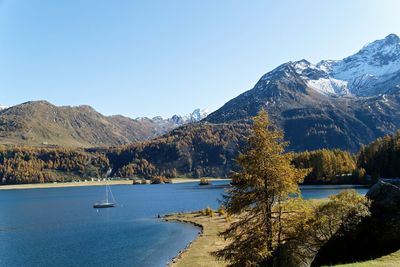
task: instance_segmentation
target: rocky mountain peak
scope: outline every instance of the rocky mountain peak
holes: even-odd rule
[[[389,34],[389,35],[384,38],[385,39],[380,39],[370,43],[366,44],[360,51],[361,52],[376,52],[384,48],[389,47],[395,48],[399,46],[400,42],[400,38],[395,34]]]
[[[206,109],[201,109],[197,108],[199,109],[195,109],[189,116],[191,120],[197,122],[195,121],[199,121],[205,118],[209,113],[210,112]]]
[[[386,38],[375,41],[366,45],[357,53],[342,60],[344,63],[351,64],[348,66],[354,67],[361,64],[374,66],[381,67],[388,65],[394,62],[398,63],[397,64],[397,68],[394,70],[399,70],[400,48],[400,38],[394,34],[389,34]],[[382,69],[386,73],[392,69]],[[365,69],[368,71],[377,71],[370,69]],[[381,72],[374,74],[382,74]]]
[[[151,119],[152,120],[156,122],[159,122],[164,120],[162,116],[156,116]],[[141,117],[143,118],[139,118],[142,119],[149,119],[146,117]]]
[[[304,59],[297,61],[291,61],[283,64],[274,69],[263,76],[254,88],[263,89],[277,81],[293,81],[293,79],[299,79],[311,89],[323,95],[338,96],[372,96],[399,89],[400,79],[400,38],[394,34],[390,34],[384,39],[378,40],[366,45],[358,52],[341,60],[323,60],[315,65]]]
[[[198,109],[200,108],[196,109],[192,112],[188,114],[184,115],[178,115],[176,114],[169,118],[164,118],[161,116],[157,116],[150,119],[151,118],[144,117],[136,118],[137,121],[149,121],[156,124],[161,127],[167,127],[168,129],[172,129],[180,126],[200,121],[206,117],[209,113],[210,112],[206,109]]]
[[[390,34],[389,35],[385,37],[385,40],[388,42],[400,43],[400,37],[395,34],[392,33]]]
[[[208,109],[198,109],[200,108],[196,109],[192,112],[186,115],[175,115],[168,119],[169,120],[178,125],[182,125],[196,122],[200,121],[206,117],[210,113],[206,110]]]
[[[49,102],[45,100],[35,100],[33,101],[29,101],[19,104],[22,106],[55,106]]]
[[[357,53],[341,60],[327,62],[321,63],[329,69],[329,75],[340,80],[346,81],[350,92],[354,95],[367,96],[377,95],[395,87],[399,84],[400,80],[398,76],[400,69],[400,40],[398,36],[394,34],[390,34],[384,39],[378,40],[366,45]],[[385,84],[385,86],[380,85]]]
[[[246,121],[257,113],[261,108],[265,108],[276,123],[284,129],[286,135],[291,144],[291,149],[312,149],[330,146],[356,150],[360,144],[369,142],[375,138],[394,131],[400,127],[399,113],[400,77],[400,45],[398,36],[392,34],[383,39],[375,41],[363,47],[359,52],[340,60],[324,60],[316,64],[310,62],[304,59],[285,63],[263,75],[253,88],[226,103],[223,107],[209,115],[205,120],[211,123],[220,123]]]

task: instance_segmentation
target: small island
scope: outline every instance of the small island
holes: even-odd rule
[[[210,180],[205,178],[201,178],[199,184],[201,186],[207,185],[211,185],[211,181]]]

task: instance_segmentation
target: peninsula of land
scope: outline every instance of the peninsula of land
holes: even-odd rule
[[[226,262],[220,261],[213,257],[210,253],[224,247],[228,242],[218,235],[218,233],[226,229],[229,225],[226,215],[220,215],[216,213],[212,217],[208,215],[204,215],[201,211],[196,211],[198,212],[172,214],[164,216],[164,221],[173,221],[193,224],[201,228],[200,235],[175,257],[171,261],[168,266],[171,267],[200,267],[204,266],[217,267],[227,266]],[[336,265],[336,267],[395,267],[399,266],[400,258],[400,250],[390,254],[373,260],[340,265]]]

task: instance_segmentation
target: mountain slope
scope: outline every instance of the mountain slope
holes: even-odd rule
[[[237,167],[234,160],[244,145],[249,132],[249,120],[262,108],[266,108],[272,119],[285,130],[285,139],[290,141],[290,149],[298,151],[322,148],[339,148],[356,152],[360,146],[386,134],[392,133],[400,128],[400,57],[399,38],[392,34],[383,39],[376,41],[363,47],[359,52],[342,60],[327,60],[314,64],[304,60],[286,63],[263,75],[254,88],[229,101],[225,105],[202,120],[173,130],[152,140],[98,150],[107,154],[113,169],[113,175],[128,177],[139,175],[148,176],[157,175],[224,176]],[[0,142],[34,142],[41,145],[46,140],[54,140],[62,144],[76,143],[83,146],[99,146],[103,144],[116,145],[143,139],[184,123],[192,122],[191,118],[201,119],[201,112],[197,111],[186,117],[174,116],[168,120],[157,117],[152,119],[144,118],[133,120],[120,116],[105,117],[86,106],[76,107],[56,107],[44,102],[30,102],[0,111]]]
[[[211,123],[222,123],[240,121],[246,121],[253,116],[262,108],[267,109],[273,120],[285,130],[286,137],[291,143],[290,148],[296,150],[314,149],[327,147],[357,150],[360,146],[388,133],[392,133],[400,127],[400,38],[392,34],[383,39],[376,41],[363,47],[358,53],[342,60],[332,61],[322,61],[315,65],[305,60],[285,63],[263,76],[252,89],[231,100],[218,110],[210,114],[205,120]]]
[[[163,175],[169,177],[174,177],[178,175],[197,177],[211,176],[218,177],[223,177],[229,174],[231,170],[237,169],[235,159],[239,153],[239,147],[244,147],[246,137],[249,133],[248,125],[235,123],[229,124],[218,124],[194,123],[177,128],[166,134],[149,141],[141,142],[129,145],[125,145],[109,149],[107,155],[113,168],[112,175],[122,177]]]
[[[369,96],[384,93],[392,88],[388,85],[396,86],[400,81],[398,76],[400,69],[400,38],[394,34],[390,34],[384,39],[375,41],[364,46],[360,51],[353,55],[340,60],[334,61],[331,60],[318,62],[317,67],[326,71],[331,76],[346,83],[350,93],[359,96]],[[381,86],[384,82],[385,86]]]
[[[51,145],[75,147],[85,147],[112,146],[150,139],[163,134],[183,124],[190,122],[182,121],[181,124],[166,120],[159,121],[146,118],[134,120],[120,115],[112,116],[104,116],[89,106],[68,107],[70,106],[57,107],[45,101],[32,101],[0,110],[0,144],[46,145]]]
[[[356,152],[362,144],[366,144],[386,134],[392,133],[400,128],[400,67],[399,38],[394,34],[365,46],[356,54],[341,60],[329,60],[314,64],[304,60],[286,63],[263,75],[253,88],[233,99],[198,123],[176,129],[167,134],[144,143],[116,148],[109,153],[110,161],[114,167],[114,176],[148,175],[225,176],[237,167],[234,163],[235,158],[243,147],[250,128],[250,118],[256,115],[261,108],[265,108],[273,119],[285,132],[285,139],[291,143],[289,149],[299,151],[321,148],[339,148]]]

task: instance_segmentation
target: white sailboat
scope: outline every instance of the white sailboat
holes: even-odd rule
[[[106,180],[105,191],[106,196],[105,200],[99,201],[95,203],[94,202],[93,208],[107,208],[114,207],[115,205],[115,200],[110,187]],[[111,200],[110,202],[109,196],[110,194],[112,202]]]

